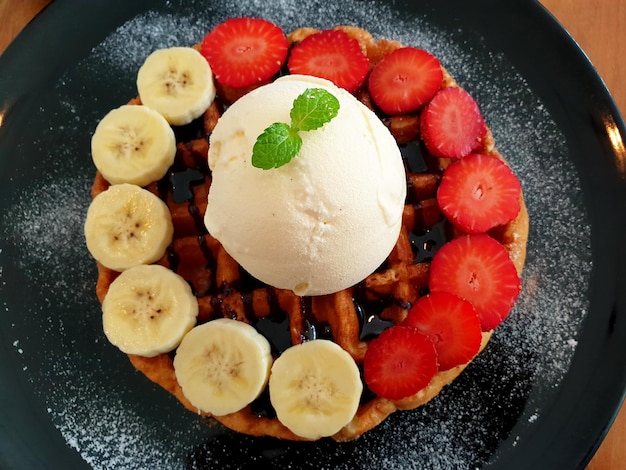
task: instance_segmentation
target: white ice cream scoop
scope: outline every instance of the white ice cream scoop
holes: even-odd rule
[[[212,174],[205,224],[210,234],[219,240],[230,255],[254,277],[274,287],[293,290],[297,295],[320,295],[336,292],[358,283],[378,268],[390,253],[399,236],[406,193],[406,176],[401,156],[394,138],[377,116],[349,93],[328,81],[308,76],[288,75],[248,93],[228,108],[218,122],[210,137],[209,164]],[[273,122],[290,122],[290,113],[294,100],[308,88],[324,88],[341,102],[338,115],[319,129],[300,133],[303,142],[299,154],[287,164],[275,169],[265,170],[254,167],[251,162],[252,149],[259,135]]]

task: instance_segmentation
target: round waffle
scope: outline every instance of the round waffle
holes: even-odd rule
[[[403,215],[403,225],[396,245],[383,265],[359,284],[334,294],[300,298],[290,291],[273,288],[251,278],[206,230],[203,220],[212,178],[207,164],[208,138],[224,108],[246,91],[218,87],[218,97],[200,119],[177,130],[177,154],[171,170],[162,180],[151,183],[146,188],[166,201],[171,213],[174,227],[174,239],[167,252],[158,263],[178,273],[191,284],[199,305],[198,324],[224,317],[250,323],[269,338],[275,356],[291,345],[317,338],[333,339],[361,365],[370,340],[386,327],[401,322],[411,306],[425,291],[428,285],[429,261],[437,248],[456,235],[438,208],[436,193],[443,169],[450,162],[431,156],[420,143],[418,114],[383,119],[403,151],[407,176],[407,201]],[[413,409],[427,403],[464,370],[466,364],[436,374],[428,386],[412,396],[395,401],[377,396],[365,388],[358,411],[350,423],[331,438],[340,442],[354,439],[376,426],[395,411]],[[277,420],[266,392],[254,402],[238,412],[214,418],[230,429],[254,436],[272,436],[283,439],[302,440]],[[174,352],[150,358],[128,355],[136,369],[178,398],[183,405],[194,413],[199,412],[185,397],[176,379],[173,364]],[[528,232],[528,214],[521,195],[521,211],[513,221],[489,232],[506,248],[520,275],[524,265]],[[347,35],[358,40],[372,67],[389,52],[403,46],[399,42],[386,39],[377,40],[361,28],[342,26]],[[99,264],[96,292],[101,302],[118,273]],[[502,158],[489,130],[478,152]],[[302,27],[288,35],[289,44],[297,43],[318,30]],[[97,172],[92,189],[92,197],[107,189],[110,184]],[[367,106],[374,109],[364,86],[355,96]],[[444,87],[459,86],[444,69]],[[487,345],[492,332],[484,332],[480,351]],[[135,98],[129,104],[140,104]]]

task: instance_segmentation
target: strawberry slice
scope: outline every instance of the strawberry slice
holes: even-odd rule
[[[365,381],[370,390],[379,396],[393,400],[398,400],[413,395],[428,385],[438,369],[436,352],[433,342],[414,328],[402,326],[393,326],[383,331],[376,339],[371,341],[365,354],[363,368]]]
[[[450,292],[470,302],[476,310],[480,318],[482,331],[489,331],[499,325],[509,313],[517,298],[521,289],[521,284],[517,271],[506,250],[499,242],[485,234],[461,236],[443,245],[434,256],[430,267],[429,288],[431,292]]]
[[[208,61],[218,82],[229,87],[246,87],[266,81],[275,75],[281,68],[287,56],[288,46],[286,36],[280,28],[272,23],[263,19],[246,17],[228,19],[218,25],[204,37],[201,46],[201,52]]]
[[[362,51],[357,40],[351,38],[344,32],[340,30],[324,30],[307,37],[293,48],[288,59],[288,69],[291,74],[311,75],[332,81],[337,86],[343,88],[350,92],[354,92],[364,81],[369,68],[369,59]]]
[[[487,128],[477,103],[466,91],[458,87],[450,87],[440,90],[422,112],[420,122],[422,137],[427,148],[436,157],[461,158],[479,148],[487,132]]]
[[[414,327],[433,341],[438,356],[439,370],[443,371],[468,362],[478,353],[482,338],[481,324],[477,313],[472,304],[450,293],[444,292],[434,292],[426,296],[420,298],[409,311],[402,325]]]
[[[520,210],[520,200],[521,186],[518,179],[510,168],[498,157],[479,154],[471,154],[449,165],[444,172],[437,194],[437,200],[442,211],[453,224],[465,232],[471,234],[483,233],[497,226],[508,223],[516,217]]]
[[[389,115],[407,114],[415,111],[432,99],[436,92],[440,90],[443,80],[443,74],[440,62],[432,55],[424,50],[412,47],[404,47],[395,50],[386,55],[373,69],[368,80],[368,90],[373,100],[381,111]]]

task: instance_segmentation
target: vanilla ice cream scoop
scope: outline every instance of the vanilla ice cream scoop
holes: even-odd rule
[[[242,267],[259,280],[274,287],[293,290],[298,296],[334,293],[358,283],[378,268],[389,254],[398,239],[406,193],[406,176],[401,156],[394,138],[378,118],[352,95],[328,81],[308,76],[288,75],[248,93],[228,108],[218,122],[210,137],[209,164],[212,174],[205,224],[210,234],[219,240],[225,249]],[[320,128],[309,132],[301,132],[302,146],[297,156],[284,166],[268,170],[254,167],[251,162],[252,149],[259,135],[271,124],[277,122],[289,123],[293,101],[308,88],[323,88],[339,99],[340,107],[337,116]]]

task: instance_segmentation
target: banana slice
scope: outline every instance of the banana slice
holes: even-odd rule
[[[177,350],[174,362],[175,374],[185,396],[195,407],[218,417],[241,410],[259,396],[266,385],[272,362],[269,342],[251,326],[238,320],[218,319],[197,326],[185,336]]]
[[[174,132],[163,116],[146,106],[140,105],[125,105],[109,112],[98,124],[92,137],[91,144],[92,158],[96,167],[111,184],[129,183],[144,186],[163,177],[173,163],[176,152],[176,144]]]
[[[137,86],[142,103],[161,113],[170,124],[178,126],[187,124],[204,113],[215,98],[216,90],[213,79],[213,73],[206,59],[195,49],[188,47],[173,47],[154,51],[148,56],[139,70],[137,77]]]
[[[357,365],[349,354],[334,342],[326,340],[313,340],[288,348],[276,359],[272,367],[269,382],[270,399],[280,422],[297,435],[309,439],[315,439],[333,435],[352,420],[357,410],[363,387]]]
[[[164,254],[173,237],[173,224],[168,207],[162,200],[147,190],[131,184],[112,185],[93,199],[88,209],[84,227],[84,231],[87,247],[92,256],[103,265],[116,271],[121,271],[140,264],[150,264],[160,259]]]
[[[102,305],[103,330],[109,341],[125,353],[149,357],[168,352],[176,348],[184,336],[195,325],[198,312],[198,303],[189,285],[181,276],[160,265],[139,265],[124,271],[112,282]]]

